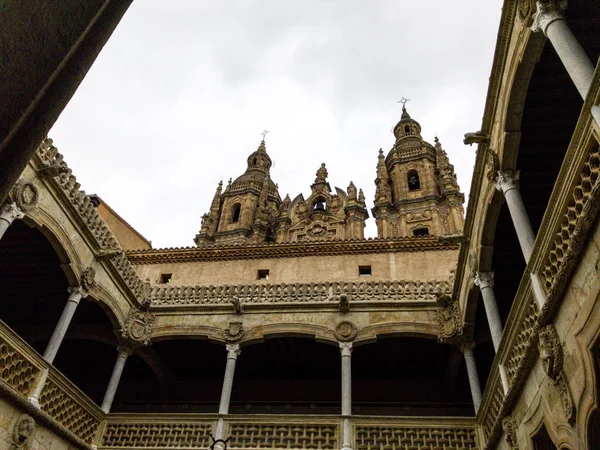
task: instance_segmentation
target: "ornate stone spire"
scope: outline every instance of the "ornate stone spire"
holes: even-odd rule
[[[377,177],[375,181],[376,186],[375,203],[391,203],[392,200],[391,191],[389,184],[389,176],[385,161],[385,159],[382,148],[379,151],[377,169]]]
[[[421,127],[419,123],[415,120],[411,118],[404,105],[402,111],[401,119],[394,128],[393,133],[396,138],[396,143],[405,138],[409,138],[409,137],[421,139]]]

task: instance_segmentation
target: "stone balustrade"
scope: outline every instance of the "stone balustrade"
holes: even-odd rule
[[[338,305],[342,295],[346,295],[352,305],[419,302],[435,302],[439,295],[450,295],[452,286],[448,280],[421,281],[417,280],[401,281],[330,282],[279,284],[256,284],[205,286],[155,286],[150,293],[149,298],[153,308],[192,306],[226,306],[230,309],[233,302],[241,302],[244,306],[260,305],[293,304]]]

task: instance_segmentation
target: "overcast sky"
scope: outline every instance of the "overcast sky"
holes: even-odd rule
[[[87,193],[96,193],[150,241],[154,247],[191,246],[200,226],[200,216],[208,211],[217,183],[243,174],[247,157],[260,144],[262,130],[267,129],[267,150],[274,162],[270,177],[278,184],[281,196],[308,195],[320,163],[327,163],[330,185],[346,189],[351,180],[365,192],[369,209],[373,203],[378,149],[388,152],[395,141],[391,131],[401,115],[400,97],[410,98],[407,108],[412,117],[420,122],[424,139],[432,143],[437,134],[456,169],[461,189],[468,195],[476,148],[462,145],[462,134],[480,129],[501,9],[502,0],[360,0],[305,0],[298,2],[275,0],[179,1],[138,0],[134,2],[50,134]],[[369,218],[366,236],[376,236],[375,219]]]

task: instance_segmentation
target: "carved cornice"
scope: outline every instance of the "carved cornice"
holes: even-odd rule
[[[458,250],[460,245],[443,242],[434,237],[421,237],[417,238],[387,239],[366,239],[331,241],[302,243],[268,244],[236,244],[207,246],[199,248],[193,247],[126,251],[127,259],[133,264],[183,263],[187,262],[229,260],[274,258],[291,258],[305,256],[323,256],[357,254],[411,252]]]
[[[283,284],[258,284],[207,286],[155,286],[149,294],[151,309],[155,310],[164,308],[195,307],[206,309],[223,307],[230,311],[232,300],[243,303],[245,310],[260,306],[268,306],[302,304],[305,308],[308,304],[320,304],[338,309],[340,296],[345,295],[353,305],[366,302],[375,302],[380,305],[414,302],[435,302],[440,295],[448,295],[452,287],[449,280],[422,281],[418,280],[401,281],[342,282],[299,283]]]

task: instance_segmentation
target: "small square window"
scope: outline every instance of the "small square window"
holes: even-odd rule
[[[170,283],[172,276],[171,272],[167,274],[161,274],[159,283],[161,284],[165,284]]]
[[[269,269],[265,269],[261,270],[258,270],[258,274],[257,279],[260,280],[268,280],[269,278]]]
[[[372,275],[371,266],[369,265],[367,266],[359,266],[359,276],[370,276]]]

